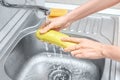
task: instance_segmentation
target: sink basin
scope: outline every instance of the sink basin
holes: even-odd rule
[[[33,15],[29,17],[27,21],[23,23],[19,32],[16,33],[13,37],[13,42],[11,43],[9,42],[10,46],[5,49],[7,49],[6,53],[1,59],[0,69],[1,73],[0,72],[0,77],[4,77],[3,78],[2,80],[110,80],[111,62],[111,60],[107,59],[99,59],[95,60],[85,59],[78,59],[74,57],[72,57],[70,53],[67,53],[63,51],[63,49],[57,46],[43,42],[39,40],[35,37],[35,33],[36,31],[43,22],[45,20],[39,18],[34,14],[30,14]],[[93,16],[90,16],[75,22],[69,28],[62,30],[62,32],[74,37],[80,37],[94,40],[100,42],[108,44],[113,44],[113,40],[112,37],[114,36],[114,32],[115,22],[113,18],[108,16],[97,16],[91,15]],[[107,30],[107,26],[105,26],[109,24],[109,26],[110,30]]]
[[[21,39],[14,49],[12,51],[8,57],[5,63],[4,68],[6,73],[11,79],[16,80],[100,80],[104,69],[104,65],[105,59],[93,60],[77,59],[71,56],[70,53],[66,53],[62,51],[62,49],[54,45],[48,44],[37,39],[36,38],[34,32],[30,34]]]

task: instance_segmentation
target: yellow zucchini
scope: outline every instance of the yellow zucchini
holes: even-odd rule
[[[63,48],[64,48],[75,45],[75,43],[69,42],[65,42],[60,39],[64,37],[69,37],[69,36],[60,32],[53,30],[51,30],[43,34],[40,34],[39,28],[36,32],[36,37],[40,40],[53,44],[54,44]]]

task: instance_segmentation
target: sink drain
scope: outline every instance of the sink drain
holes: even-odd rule
[[[53,65],[53,69],[50,73],[49,76],[49,80],[71,80],[71,72],[67,69],[66,68],[61,66],[55,65],[54,67]]]

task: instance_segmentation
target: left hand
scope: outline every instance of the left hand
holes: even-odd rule
[[[71,54],[77,58],[81,58],[94,59],[105,58],[104,51],[104,47],[105,45],[101,43],[91,40],[83,38],[79,38],[67,37],[68,38],[63,38],[60,40],[67,42],[72,42],[77,43],[77,45],[71,46],[64,49],[65,52],[71,52]]]
[[[60,16],[62,17],[58,17],[50,19],[46,22],[39,28],[41,28],[40,33],[45,33],[50,30],[52,29],[55,30],[59,31],[60,30],[66,28],[71,25],[72,22],[69,22],[67,17],[65,16]]]

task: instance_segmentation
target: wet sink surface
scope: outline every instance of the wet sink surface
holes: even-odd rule
[[[22,25],[20,25],[20,29],[15,31],[16,32],[9,41],[9,42],[3,50],[3,54],[4,54],[1,59],[0,69],[1,73],[0,74],[0,79],[2,76],[3,80],[110,80],[112,64],[110,59],[87,60],[83,59],[77,59],[71,56],[70,53],[66,53],[62,51],[62,49],[56,46],[42,42],[35,37],[35,33],[36,29],[38,29],[43,22],[45,18],[43,19],[38,18],[35,13],[31,13],[30,15]],[[113,43],[113,39],[116,27],[117,27],[116,18],[109,16],[97,15],[93,15],[77,21],[71,25],[71,26],[66,29],[62,30],[63,32],[68,34],[71,36],[78,37],[87,38],[108,44],[115,44]],[[109,29],[108,31],[108,27],[109,25]]]
[[[21,39],[19,42],[16,46],[12,51],[7,59],[5,64],[4,66],[6,73],[11,79],[16,80],[99,80],[101,79],[104,68],[105,59],[93,60],[89,60],[77,59],[71,56],[70,53],[66,53],[62,51],[62,49],[56,46],[39,41],[36,37],[35,37],[34,32]]]

